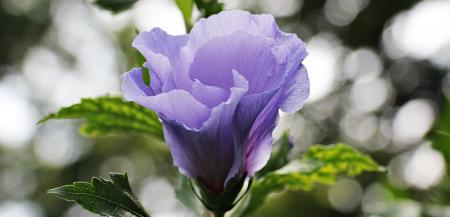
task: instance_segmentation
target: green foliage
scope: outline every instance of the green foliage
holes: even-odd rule
[[[191,22],[193,6],[193,0],[175,0],[176,3],[178,7],[182,13],[187,31],[189,31],[191,28]]]
[[[450,163],[450,102],[447,101],[447,102],[442,111],[442,113],[436,124],[434,128],[431,132],[429,136],[432,142],[433,148],[434,148],[442,153],[446,161],[446,164],[449,165]],[[448,165],[447,168],[447,174],[450,174],[450,168]]]
[[[218,2],[218,0],[195,0],[195,3],[197,7],[202,13],[204,17],[208,17],[212,15],[216,14],[220,12],[224,9],[224,7],[223,3]]]
[[[111,11],[115,13],[116,13],[129,9],[133,4],[137,2],[137,0],[98,0],[94,2],[97,5],[103,8]]]
[[[257,180],[255,180],[249,194],[243,204],[236,212],[236,216],[247,216],[258,208],[265,200],[270,193],[276,191],[281,191],[287,187],[294,190],[301,190],[308,191],[313,190],[317,184],[330,185],[334,184],[340,175],[355,176],[365,172],[379,172],[385,170],[369,157],[362,154],[347,145],[341,144],[331,146],[325,146],[317,145],[313,146],[298,160],[291,163],[279,170],[271,173]]]
[[[80,131],[83,135],[93,137],[121,133],[141,133],[152,136],[163,141],[163,135],[161,123],[159,122],[158,117],[155,113],[141,106],[131,102],[126,102],[119,97],[104,96],[97,98],[87,98],[81,99],[81,102],[67,107],[61,108],[58,112],[50,114],[43,118],[37,123],[43,123],[51,119],[76,119],[81,118],[87,121],[81,126]]]
[[[261,177],[272,171],[279,169],[284,166],[288,163],[288,154],[291,147],[290,146],[292,145],[290,140],[289,139],[289,135],[286,131],[281,137],[281,138],[274,142],[274,147],[269,160],[265,167],[259,172],[257,174],[258,177]]]
[[[144,82],[146,85],[150,85],[150,73],[148,68],[143,66],[146,61],[145,57],[139,52],[136,51],[136,63],[142,70],[142,78]]]
[[[112,181],[94,177],[90,183],[86,182],[75,182],[71,185],[62,186],[48,191],[48,193],[56,196],[67,201],[74,201],[81,205],[85,209],[93,213],[104,216],[121,217],[127,216],[144,217],[150,217],[140,203],[133,193],[129,184],[127,175],[125,174],[109,173]]]
[[[448,182],[450,174],[450,111],[450,101],[447,100],[446,104],[443,106],[441,114],[436,123],[433,129],[432,129],[427,137],[431,140],[433,148],[441,153],[445,160],[446,164],[446,178],[437,185],[425,192],[423,192],[429,200],[428,202],[432,203],[436,203],[438,200],[440,203],[447,204],[450,202],[450,182]],[[416,198],[416,200],[423,200],[423,197],[419,198]]]

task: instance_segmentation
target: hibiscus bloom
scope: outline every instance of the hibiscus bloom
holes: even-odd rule
[[[136,67],[122,76],[122,87],[125,98],[155,111],[163,123],[165,139],[170,148],[174,163],[181,173],[195,180],[213,192],[219,194],[225,190],[232,180],[239,180],[252,176],[266,164],[270,156],[272,141],[272,132],[276,124],[279,110],[290,113],[295,112],[302,107],[309,94],[309,82],[307,72],[302,62],[307,55],[304,43],[295,35],[282,32],[277,25],[273,16],[265,14],[255,15],[242,11],[226,11],[197,22],[188,35],[171,36],[159,28],[140,33],[132,44],[141,52],[147,61],[144,65],[150,72],[151,82],[149,86],[143,82],[141,69]]]

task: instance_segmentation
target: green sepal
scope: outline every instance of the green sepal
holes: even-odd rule
[[[238,197],[246,181],[246,176],[238,179],[236,178],[229,181],[226,187],[222,192],[218,193],[212,191],[207,187],[197,180],[196,184],[200,190],[199,198],[205,207],[212,212],[217,216],[223,216],[225,213],[233,208],[239,200]],[[250,189],[251,180],[248,187]]]
[[[176,198],[186,206],[196,213],[199,217],[201,215],[202,209],[202,204],[199,199],[198,197],[197,199],[195,192],[193,192],[193,190],[191,182],[189,178],[185,176],[180,174],[179,177],[179,181],[178,185],[175,189]]]

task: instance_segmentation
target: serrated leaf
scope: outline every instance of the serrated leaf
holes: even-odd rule
[[[133,4],[137,2],[137,0],[98,0],[94,2],[97,5],[103,8],[111,11],[115,13],[116,13],[129,9]]]
[[[217,0],[195,0],[195,3],[199,11],[201,11],[204,17],[208,17],[212,15],[216,14],[220,12],[224,9],[224,5]]]
[[[264,168],[260,171],[257,173],[257,177],[261,177],[272,171],[279,169],[284,166],[288,163],[288,154],[293,144],[292,140],[287,132],[285,132],[278,140],[274,142],[274,147],[272,151],[271,156],[268,162]]]
[[[247,216],[258,208],[265,200],[270,193],[282,190],[287,187],[291,189],[308,191],[313,190],[317,184],[330,185],[334,184],[339,176],[345,175],[350,176],[355,176],[365,172],[377,172],[384,171],[384,168],[380,166],[368,156],[364,155],[350,147],[343,144],[336,144],[338,145],[328,146],[317,145],[313,146],[298,160],[289,164],[286,166],[259,179],[254,181],[250,193],[241,207],[236,211],[235,216]]]
[[[175,1],[183,16],[185,24],[187,31],[189,31],[191,27],[191,21],[193,6],[193,0],[175,0]]]
[[[132,190],[128,180],[127,174],[114,173],[110,173],[110,177],[113,183],[115,183],[117,186],[118,187],[122,189],[123,191],[132,192]],[[133,196],[135,195],[133,194],[132,194]]]
[[[90,183],[86,182],[75,182],[71,185],[62,186],[48,191],[48,193],[56,196],[67,201],[73,201],[81,205],[85,209],[93,213],[104,216],[121,217],[127,216],[144,217],[150,217],[137,199],[132,191],[126,174],[111,173],[110,176],[112,181],[94,177]]]
[[[163,141],[163,134],[162,127],[157,115],[153,112],[143,107],[132,102],[125,102],[121,97],[117,97],[103,96],[105,97],[93,98],[87,98],[81,99],[81,102],[67,107],[61,108],[58,112],[50,114],[43,118],[38,123],[43,123],[51,119],[85,119],[85,123],[81,126],[80,130],[83,135],[94,137],[120,133],[140,133],[152,136]]]

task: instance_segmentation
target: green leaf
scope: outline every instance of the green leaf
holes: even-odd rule
[[[175,0],[176,3],[178,7],[182,13],[184,20],[187,32],[191,29],[191,22],[193,6],[193,0]]]
[[[289,135],[286,131],[281,137],[281,138],[274,142],[274,147],[272,151],[271,156],[268,162],[264,168],[260,171],[257,174],[258,177],[261,177],[272,171],[276,170],[284,166],[288,163],[288,155],[290,148],[291,150],[292,143],[290,140]]]
[[[223,3],[219,3],[218,0],[195,0],[195,3],[197,7],[202,13],[204,17],[208,17],[212,15],[216,14],[220,12],[224,9],[224,7]]]
[[[90,183],[86,182],[75,182],[71,185],[62,186],[48,191],[48,193],[56,196],[67,201],[74,201],[79,204],[85,209],[93,213],[105,216],[122,217],[126,216],[145,217],[151,217],[146,212],[142,205],[141,205],[132,191],[128,181],[128,178],[126,174],[111,173],[110,176],[112,181],[94,177]]]
[[[115,13],[116,13],[129,9],[133,4],[137,2],[137,0],[98,0],[94,2],[97,5],[103,8],[111,11]]]
[[[43,118],[38,123],[43,123],[51,119],[86,119],[85,123],[81,126],[80,130],[83,135],[93,137],[121,133],[140,133],[152,136],[157,139],[164,140],[163,135],[162,127],[157,115],[153,112],[143,107],[132,102],[125,102],[119,97],[104,96],[97,98],[87,98],[81,99],[81,102],[67,107],[61,108],[58,112],[50,114]]]
[[[189,179],[186,177],[182,175],[180,175],[179,184],[175,190],[176,198],[186,206],[192,210],[199,216],[201,215],[202,205],[198,198],[196,196],[192,189],[192,186]]]
[[[338,145],[328,146],[316,145],[311,147],[300,159],[291,163],[280,169],[254,181],[250,193],[241,207],[236,212],[236,216],[247,216],[261,206],[269,194],[275,191],[280,191],[287,187],[294,190],[301,190],[308,191],[313,190],[317,184],[332,185],[336,182],[338,177],[343,175],[354,176],[361,174],[363,172],[380,172],[385,170],[368,156],[364,155],[350,147],[343,144],[336,144]]]

